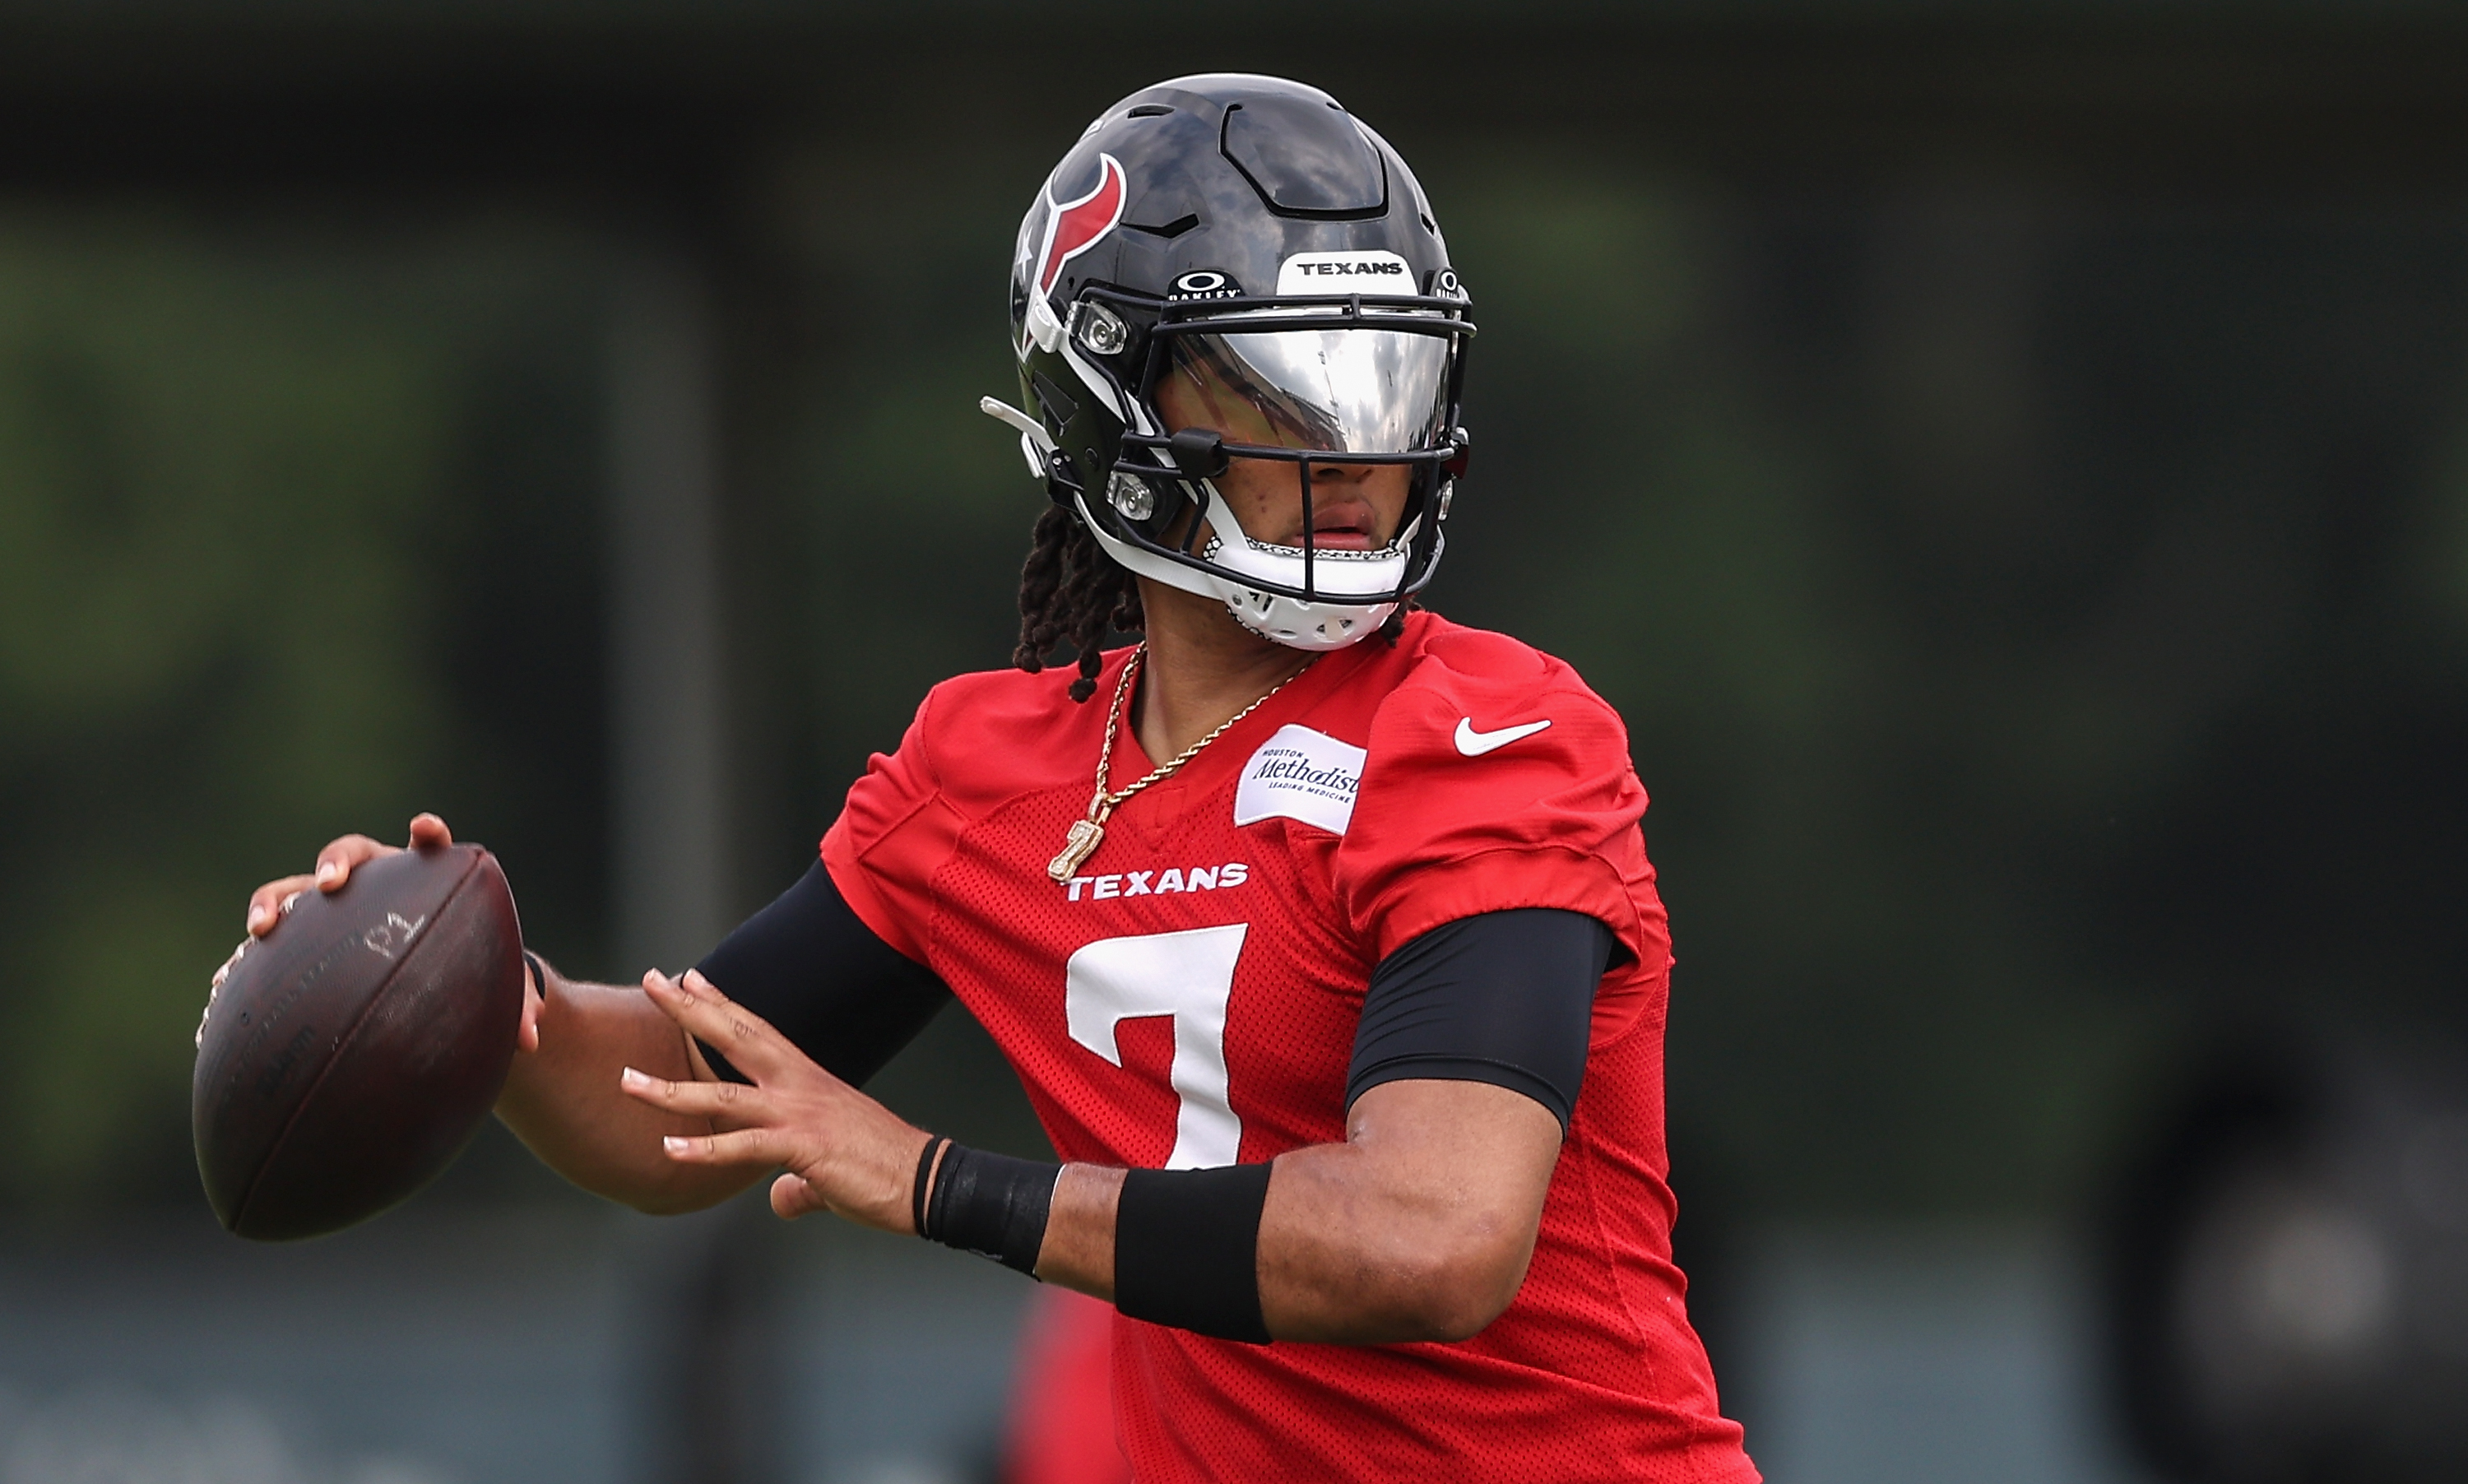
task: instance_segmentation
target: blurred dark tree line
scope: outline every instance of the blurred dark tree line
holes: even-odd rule
[[[2228,1024],[2354,1015],[2410,1026],[2449,1023],[2468,948],[2454,839],[2468,797],[2451,762],[2468,742],[2467,217],[2435,201],[2289,194],[2099,193],[2010,177],[1743,190],[1548,132],[1421,139],[1393,130],[1430,188],[1480,309],[1471,410],[1479,450],[1433,605],[1568,656],[1629,718],[1680,952],[1670,1059],[1681,1156],[1767,1211],[2064,1211],[2095,1180],[2183,1045]],[[968,400],[1010,373],[986,308],[945,285],[996,280],[1017,189],[903,198],[891,235],[854,247],[825,220],[785,252],[813,264],[835,346],[787,422],[805,456],[779,484],[812,525],[804,628],[817,769],[781,872],[868,749],[893,738],[927,676],[999,659],[1012,571],[1036,497],[1003,437],[967,431]],[[811,199],[868,194],[819,165]]]
[[[294,227],[215,231],[168,214],[17,214],[0,222],[0,939],[14,969],[0,994],[0,1026],[30,1054],[0,1102],[18,1136],[0,1191],[19,1201],[186,1198],[194,1185],[185,1134],[191,1041],[209,973],[240,937],[239,895],[252,881],[301,868],[321,840],[350,829],[396,835],[412,810],[433,806],[482,818],[488,838],[542,885],[525,897],[555,938],[589,937],[601,914],[597,541],[591,522],[592,305],[561,285],[566,258],[511,228],[469,240],[377,244]]]
[[[2114,1142],[2171,1043],[2211,1020],[2329,1004],[2399,1020],[2449,1017],[2467,951],[2457,858],[2468,707],[2468,212],[2430,196],[2099,192],[1996,173],[1887,184],[1732,183],[1561,133],[1393,124],[1360,103],[1421,170],[1476,300],[1475,462],[1432,605],[1565,654],[1629,718],[1680,956],[1669,1059],[1685,1199],[1695,1164],[1768,1212],[2062,1209]],[[0,1005],[26,1069],[9,1093],[26,1149],[1,1178],[18,1200],[184,1194],[188,1035],[246,889],[343,828],[391,832],[429,806],[505,855],[536,942],[581,970],[632,970],[607,961],[603,621],[597,265],[589,243],[503,220],[422,237],[22,214],[0,219],[0,923],[14,966]],[[1005,661],[1018,559],[1042,496],[974,398],[1010,391],[1001,292],[1017,216],[1069,132],[953,130],[889,151],[849,139],[782,152],[744,207],[763,290],[733,295],[727,537],[741,905],[792,879],[868,750],[890,744],[934,678]],[[1016,1126],[1018,1100],[980,1039],[948,1023],[888,1078],[901,1099],[955,1082]]]

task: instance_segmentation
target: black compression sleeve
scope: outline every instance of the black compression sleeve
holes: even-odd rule
[[[1443,925],[1399,947],[1373,970],[1358,1030],[1346,1091],[1346,1105],[1382,1083],[1421,1078],[1486,1082],[1521,1093],[1550,1108],[1565,1129],[1579,1092],[1588,1048],[1592,998],[1617,942],[1610,929],[1593,918],[1564,910],[1530,908],[1485,913]]]
[[[950,997],[950,991],[929,970],[886,945],[846,902],[819,859],[798,882],[730,934],[696,967],[724,994],[766,1019],[816,1062],[852,1084],[862,1084],[909,1043]],[[748,1081],[707,1045],[704,1054],[720,1076],[742,1083]]]
[[[1127,1173],[1117,1205],[1114,1283],[1116,1307],[1124,1315],[1213,1336],[1258,1344],[1269,1342],[1258,1292],[1256,1245],[1272,1165],[1266,1162],[1198,1170],[1165,1171],[1135,1169]]]

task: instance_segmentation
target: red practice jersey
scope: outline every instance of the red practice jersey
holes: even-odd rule
[[[1370,972],[1384,955],[1434,927],[1474,914],[1522,907],[1575,910],[1610,925],[1622,949],[1595,997],[1588,1062],[1522,1290],[1502,1316],[1470,1341],[1362,1347],[1227,1341],[1116,1316],[1113,1372],[1119,1439],[1140,1480],[1755,1480],[1737,1425],[1722,1420],[1704,1350],[1688,1323],[1671,1250],[1661,1057],[1670,961],[1665,920],[1638,826],[1645,804],[1619,717],[1568,667],[1514,640],[1415,612],[1395,647],[1376,638],[1326,656],[1167,780],[1125,802],[1078,877],[1058,884],[1046,868],[1088,806],[1109,696],[1129,651],[1108,654],[1095,701],[1073,703],[1061,674],[977,674],[935,687],[894,755],[875,757],[822,845],[834,882],[877,934],[947,982],[1011,1059],[1057,1151],[1067,1160],[1133,1167],[1198,1168],[1268,1160],[1297,1147],[1342,1141],[1349,1060]],[[1127,724],[1110,764],[1116,787],[1152,769]]]

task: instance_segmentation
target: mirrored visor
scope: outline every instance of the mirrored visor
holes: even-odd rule
[[[1171,430],[1202,425],[1222,434],[1227,442],[1348,453],[1391,454],[1431,449],[1441,433],[1451,340],[1444,335],[1359,328],[1178,335],[1171,338],[1172,357],[1155,400]]]

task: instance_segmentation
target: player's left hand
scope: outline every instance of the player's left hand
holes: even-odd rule
[[[786,1167],[769,1191],[774,1212],[788,1219],[826,1209],[861,1223],[902,1233],[913,1231],[912,1192],[917,1163],[928,1136],[811,1061],[766,1021],[724,997],[698,970],[674,980],[654,970],[642,980],[646,995],[676,1023],[754,1081],[751,1085],[730,1082],[669,1081],[625,1067],[620,1082],[626,1094],[674,1113],[721,1120],[727,1131],[662,1139],[667,1157],[681,1163]]]

